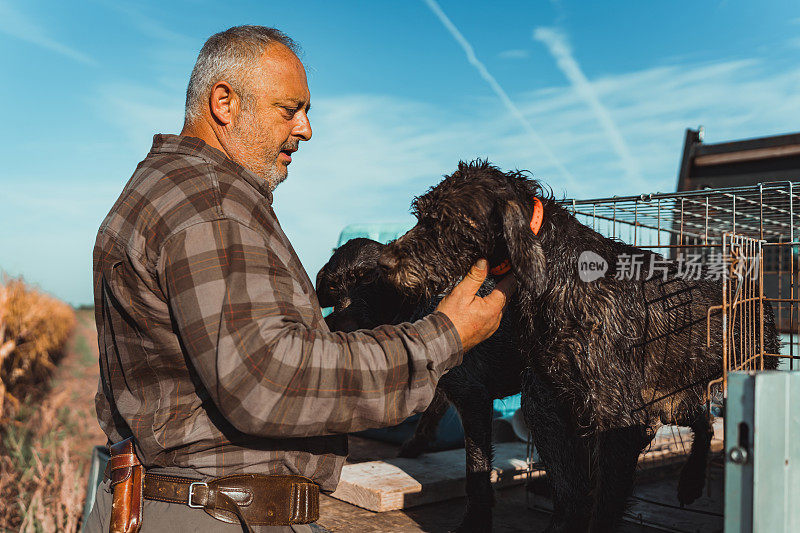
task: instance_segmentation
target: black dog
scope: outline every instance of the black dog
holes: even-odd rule
[[[419,304],[419,300],[405,297],[393,286],[383,279],[377,265],[378,258],[386,245],[366,238],[356,238],[348,241],[335,250],[331,258],[319,271],[316,278],[316,292],[320,307],[333,307],[335,311],[326,317],[326,322],[332,331],[353,331],[357,329],[371,329],[384,324],[395,324],[409,319],[415,312]]]
[[[517,329],[525,360],[522,381],[522,406],[553,492],[554,512],[549,531],[612,531],[623,512],[632,487],[638,457],[663,423],[692,427],[694,436],[691,454],[679,481],[679,501],[689,503],[701,494],[711,433],[709,417],[702,408],[708,382],[722,375],[722,327],[720,313],[711,315],[711,345],[706,347],[706,318],[710,306],[721,304],[722,285],[720,281],[680,279],[675,262],[665,261],[656,254],[605,237],[583,225],[522,172],[503,172],[485,162],[460,163],[458,170],[412,204],[419,223],[387,248],[379,259],[388,279],[406,294],[428,297],[453,286],[479,257],[488,257],[492,266],[508,260],[519,287],[506,312],[519,319]],[[615,273],[626,256],[641,256],[644,266],[658,260],[667,272],[667,279],[616,279]],[[610,272],[594,281],[581,281],[577,260],[587,250],[605,260]],[[765,303],[764,328],[766,353],[777,353],[779,347],[772,309]],[[533,227],[537,218],[542,218],[541,227]],[[770,357],[767,366],[776,366]],[[738,327],[732,333],[739,339]]]
[[[435,436],[437,426],[451,401],[461,417],[465,434],[467,511],[458,531],[489,532],[491,528],[494,497],[490,479],[492,464],[492,427],[493,401],[519,392],[522,358],[512,330],[513,318],[507,312],[494,335],[465,354],[462,364],[452,369],[440,379],[433,400],[418,422],[414,436],[402,446],[399,456],[415,457],[424,451]],[[381,324],[398,323],[422,317],[435,309],[440,299],[436,297],[423,302],[405,297],[381,276],[377,262],[384,245],[372,240],[362,238],[350,240],[339,248],[317,276],[317,291],[321,306],[335,308],[326,320],[331,330],[349,331],[360,328],[371,328]],[[481,288],[479,295],[487,295],[494,287],[494,280],[489,279]]]

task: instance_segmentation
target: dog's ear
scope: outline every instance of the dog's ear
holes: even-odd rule
[[[320,308],[333,307],[335,304],[334,299],[327,286],[328,277],[327,272],[328,264],[327,264],[321,268],[316,277],[315,290]]]
[[[530,216],[526,215],[524,210],[517,200],[510,200],[500,207],[503,235],[509,255],[512,270],[518,283],[528,288],[533,294],[538,296],[544,291],[547,281],[547,261],[540,240],[533,232],[530,226]]]

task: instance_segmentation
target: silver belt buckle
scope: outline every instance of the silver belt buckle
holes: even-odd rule
[[[191,508],[204,508],[204,505],[197,505],[192,503],[192,499],[193,493],[195,486],[203,486],[208,487],[208,484],[205,482],[193,482],[189,484],[189,489],[187,505]]]

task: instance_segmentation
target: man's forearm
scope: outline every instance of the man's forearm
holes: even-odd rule
[[[218,359],[229,364],[216,365],[222,372],[203,375],[204,382],[218,391],[218,407],[237,429],[246,433],[271,437],[298,437],[356,431],[368,428],[394,425],[414,413],[425,409],[431,401],[437,383],[442,374],[461,360],[460,342],[452,324],[444,315],[438,313],[415,323],[381,327],[371,331],[336,333],[309,329],[299,324],[285,328],[264,345],[247,350],[241,362],[247,372],[225,372],[226,366],[235,367],[241,353],[218,353]],[[256,344],[258,335],[254,335],[250,344]],[[261,332],[265,341],[271,337]]]
[[[161,277],[185,350],[215,405],[235,428],[246,433],[271,437],[289,437],[327,434],[395,424],[414,412],[425,409],[432,398],[439,376],[461,360],[461,342],[454,325],[443,313],[436,313],[416,323],[348,333],[331,333],[322,325],[315,329],[307,319],[314,305],[298,291],[287,267],[266,247],[261,234],[235,221],[224,219],[192,226],[170,239],[162,252]]]

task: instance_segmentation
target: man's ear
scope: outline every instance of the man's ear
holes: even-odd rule
[[[547,281],[547,262],[539,239],[530,228],[530,216],[526,214],[521,205],[515,200],[509,200],[501,209],[501,215],[503,234],[509,254],[512,270],[516,278],[517,282],[528,288],[533,294],[538,296],[544,291]]]
[[[213,85],[210,96],[209,104],[210,112],[216,123],[223,127],[231,125],[235,117],[238,113],[240,105],[239,98],[233,90],[229,83],[225,81],[219,81]]]

